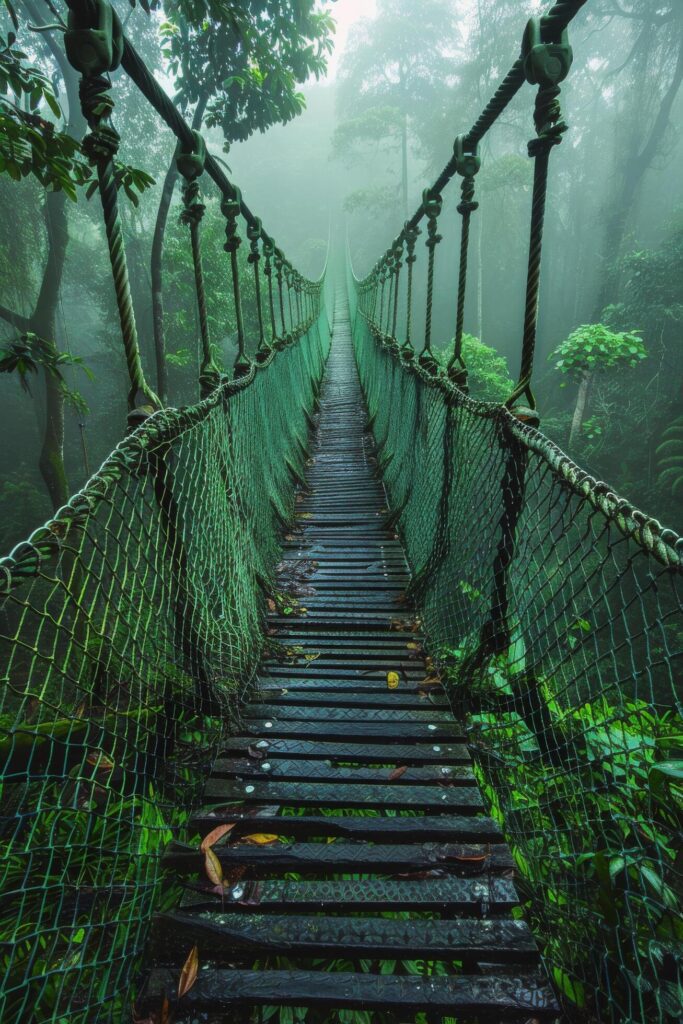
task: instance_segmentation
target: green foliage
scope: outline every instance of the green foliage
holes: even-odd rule
[[[683,416],[679,416],[663,433],[661,442],[656,449],[657,459],[658,483],[669,488],[675,497],[683,490]]]
[[[571,333],[549,356],[558,370],[574,379],[579,379],[586,374],[622,366],[634,367],[647,356],[645,345],[637,332],[616,332],[603,324],[590,324],[581,326]]]
[[[546,677],[530,681],[521,637],[473,676],[463,671],[476,644],[475,637],[457,648],[444,648],[440,654],[448,684],[454,694],[478,699],[469,721],[475,747],[479,752],[479,777],[495,818],[509,828],[517,867],[544,904],[542,931],[546,938],[545,955],[553,967],[554,980],[570,1002],[586,1009],[586,990],[581,978],[589,975],[592,952],[579,938],[586,921],[606,957],[604,988],[624,999],[632,983],[645,995],[660,990],[655,964],[683,938],[672,881],[675,876],[677,823],[683,810],[683,762],[669,754],[680,744],[680,725],[673,713],[654,714],[650,704],[636,699],[610,700],[601,695],[571,708],[558,698],[556,681]],[[563,771],[552,770],[540,753],[538,723],[562,750]],[[568,647],[574,652],[592,634],[592,623],[579,617],[567,630]],[[541,705],[531,717],[525,710],[525,689],[532,685]],[[674,1003],[681,998],[674,985],[664,984],[663,996]],[[627,970],[619,960],[625,951],[630,951]],[[534,918],[536,902],[526,908]],[[586,822],[596,823],[587,833]]]
[[[17,47],[15,33],[10,33],[5,37],[0,35],[0,171],[16,181],[31,174],[46,188],[63,191],[72,200],[76,200],[76,188],[91,177],[91,169],[82,156],[80,144],[41,114],[41,109],[47,108],[47,114],[60,119],[61,110],[50,82],[44,73],[27,63],[27,55]]]
[[[225,5],[207,0],[177,0],[166,7],[167,19],[161,26],[163,50],[171,75],[176,79],[176,99],[182,104],[193,104],[206,99],[210,101],[207,124],[221,127],[227,148],[232,142],[245,140],[256,130],[263,132],[271,125],[290,121],[305,108],[305,99],[296,86],[312,77],[318,78],[325,72],[327,55],[331,52],[334,24],[330,14],[311,0],[270,0],[254,5],[242,2]]]
[[[346,157],[355,152],[358,147],[369,145],[377,146],[389,139],[398,144],[402,128],[403,118],[398,107],[383,105],[370,108],[353,117],[346,119],[337,125],[332,140],[333,156]]]
[[[354,213],[362,211],[366,211],[376,214],[394,210],[397,204],[398,194],[396,186],[380,186],[358,189],[346,196],[342,207],[346,213]]]
[[[462,354],[468,373],[468,383],[472,397],[481,400],[502,403],[508,398],[514,386],[505,359],[499,355],[494,348],[468,333],[464,333],[462,341]],[[443,365],[447,365],[453,353],[454,339],[439,353],[439,358]]]
[[[87,407],[81,395],[67,386],[61,369],[66,366],[75,366],[83,370],[89,378],[94,379],[81,358],[58,351],[54,343],[46,341],[35,334],[29,332],[5,344],[0,350],[0,373],[14,373],[18,375],[21,387],[26,393],[31,394],[30,379],[31,375],[37,375],[41,368],[58,382],[65,401],[80,413],[87,412]]]

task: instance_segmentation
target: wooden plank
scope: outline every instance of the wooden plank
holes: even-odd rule
[[[214,849],[224,869],[246,866],[249,874],[293,872],[322,875],[343,873],[393,875],[438,869],[450,873],[466,876],[477,876],[483,873],[509,871],[514,867],[509,848],[503,844],[473,844],[433,843],[393,845],[336,841],[330,844],[283,841],[261,846],[244,842],[218,846]],[[173,842],[166,849],[163,859],[164,865],[186,875],[197,874],[203,879],[204,855],[196,848]],[[259,833],[263,826],[257,818],[253,829]],[[281,826],[279,830],[286,837],[286,829]]]
[[[205,803],[221,803],[240,802],[276,804],[290,806],[339,807],[365,807],[403,809],[416,808],[422,811],[469,813],[476,813],[484,808],[482,795],[477,787],[457,786],[442,787],[426,786],[394,786],[387,784],[343,785],[322,783],[272,782],[259,780],[239,782],[218,778],[210,778],[205,788],[204,799]]]
[[[189,945],[198,945],[200,961],[229,958],[238,953],[255,956],[284,955],[291,957],[343,957],[355,960],[365,958],[412,959],[438,959],[446,961],[462,961],[471,968],[481,960],[491,963],[535,964],[540,956],[526,922],[514,920],[393,920],[382,918],[314,917],[241,914],[217,909],[212,911],[178,912],[157,915],[154,925],[153,955],[157,964],[183,965]]]
[[[391,707],[391,691],[387,691],[386,707],[376,708],[363,708],[323,705],[313,707],[302,705],[283,705],[275,706],[253,702],[243,709],[243,716],[248,719],[259,719],[272,720],[276,729],[281,721],[312,721],[317,723],[340,722],[385,723],[411,723],[420,724],[439,723],[453,725],[453,716],[450,709],[446,710],[434,708],[422,709],[404,709]]]
[[[212,777],[269,779],[279,781],[312,781],[346,783],[385,783],[402,787],[416,783],[470,785],[474,784],[474,774],[470,765],[454,765],[408,766],[395,764],[391,767],[339,767],[328,761],[305,760],[236,758],[232,759],[219,758],[213,765]],[[402,772],[397,778],[391,778],[397,767]]]
[[[409,912],[426,912],[447,915],[467,914],[485,918],[493,914],[509,913],[519,903],[514,884],[506,878],[465,878],[450,876],[445,878],[397,881],[373,878],[358,880],[310,880],[294,881],[281,879],[240,882],[228,889],[223,897],[204,886],[186,890],[182,903],[183,910],[188,907],[214,909],[218,906],[250,913],[266,913],[339,912],[342,906],[344,913]]]
[[[531,1015],[539,1020],[552,1020],[559,1011],[552,989],[541,975],[530,972],[514,976],[490,976],[462,975],[447,977],[426,977],[337,972],[280,970],[208,970],[199,972],[196,982],[182,1000],[183,1010],[195,1013],[231,1008],[237,1005],[279,1005],[374,1010],[396,1013],[432,1011],[450,1015],[476,1015],[478,1021],[490,1020],[527,1021]],[[174,1007],[178,981],[177,971],[156,968],[151,974],[140,1000],[141,1010],[160,1006],[165,993],[169,995]]]
[[[395,765],[399,763],[411,765],[430,764],[468,763],[470,758],[467,746],[460,742],[420,742],[408,745],[380,743],[376,744],[341,742],[268,736],[255,739],[252,735],[240,735],[227,739],[221,748],[224,755],[243,756],[250,748],[266,753],[268,757],[307,758],[331,759],[345,763]]]
[[[462,726],[456,723],[372,722],[350,721],[343,722],[285,721],[247,719],[242,723],[241,734],[257,738],[265,737],[312,739],[337,742],[345,740],[351,743],[361,740],[386,744],[399,744],[407,742],[424,743],[462,742],[464,738]]]
[[[190,821],[190,830],[205,835],[220,824],[235,823],[231,838],[247,835],[256,831],[287,836],[296,839],[331,837],[369,842],[400,843],[448,842],[453,843],[501,843],[502,835],[499,825],[489,817],[450,815],[376,817],[337,815],[332,816],[260,814],[255,818],[240,810],[226,811],[206,807],[197,812]]]

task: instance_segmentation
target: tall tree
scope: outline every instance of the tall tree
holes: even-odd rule
[[[312,76],[319,78],[326,69],[326,57],[331,52],[334,26],[331,15],[312,0],[242,0],[227,6],[218,0],[172,0],[165,8],[167,19],[162,26],[165,56],[176,86],[176,100],[184,110],[192,110],[192,127],[198,131],[204,124],[221,129],[226,153],[234,142],[245,140],[256,131],[265,132],[271,125],[288,122],[304,110],[305,100],[297,86]],[[163,298],[163,249],[170,206],[177,177],[175,163],[172,159],[165,175],[154,230],[151,259],[153,325],[157,371],[157,391],[164,400],[168,390]]]
[[[418,4],[407,4],[399,0],[379,0],[375,17],[359,21],[354,28],[340,65],[338,97],[340,120],[333,145],[338,155],[351,154],[382,139],[396,142],[400,155],[400,199],[403,218],[407,218],[409,193],[408,170],[409,148],[417,124],[455,74],[454,54],[458,37],[454,7],[450,0],[423,0]]]
[[[604,0],[598,12],[608,17],[608,25],[621,18],[630,28],[631,46],[625,61],[610,70],[610,74],[630,113],[628,119],[620,116],[615,181],[604,210],[604,231],[600,250],[602,270],[595,311],[598,319],[604,307],[618,300],[620,265],[624,240],[644,178],[662,152],[672,129],[671,118],[672,110],[683,85],[683,4],[678,0],[663,0],[657,4],[649,0]]]

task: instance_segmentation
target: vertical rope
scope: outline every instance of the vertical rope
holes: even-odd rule
[[[268,285],[268,304],[271,327],[271,344],[275,343],[277,334],[272,276],[273,272],[272,265],[272,261],[274,250],[273,242],[269,240],[263,242],[263,251],[265,259],[264,266],[264,275],[266,276]]]
[[[448,376],[462,390],[467,390],[467,372],[462,353],[462,342],[464,322],[464,309],[467,279],[468,254],[471,213],[478,209],[478,204],[474,199],[474,175],[479,171],[480,161],[476,153],[464,154],[464,136],[458,136],[455,143],[456,171],[463,176],[461,187],[461,200],[457,208],[462,218],[456,322],[453,354],[448,364]]]
[[[434,278],[435,250],[436,246],[442,239],[437,230],[438,220],[442,207],[442,197],[425,189],[423,196],[423,203],[427,220],[427,228],[428,236],[425,244],[428,250],[428,262],[425,331],[424,345],[420,357],[420,363],[428,369],[436,369],[436,361],[431,350],[432,317]]]
[[[129,413],[138,418],[160,408],[161,404],[157,396],[146,382],[142,366],[121,222],[118,207],[118,192],[114,166],[114,160],[120,141],[118,134],[109,122],[114,103],[109,95],[110,83],[108,76],[98,74],[81,76],[79,91],[82,109],[90,130],[83,142],[83,149],[90,162],[96,167],[99,190],[126,361],[130,383],[128,398]]]
[[[204,282],[201,245],[200,226],[205,210],[204,204],[199,201],[199,183],[195,180],[187,181],[183,189],[184,210],[180,220],[189,226],[200,332],[201,356],[199,378],[201,396],[205,398],[220,382],[220,373],[214,361],[208,322],[208,315]]]
[[[283,269],[284,261],[283,256],[280,250],[276,248],[275,253],[275,261],[276,277],[278,289],[279,307],[282,329],[281,333],[283,341],[286,338],[287,332],[285,317],[283,290]]]
[[[247,261],[252,264],[254,269],[254,282],[259,336],[258,353],[267,354],[269,347],[266,343],[265,338],[262,306],[259,261],[260,263],[259,242],[262,232],[261,220],[257,218],[255,223],[247,225],[247,235],[250,245],[250,252]]]
[[[224,249],[230,256],[238,345],[238,354],[234,364],[234,373],[237,378],[248,372],[250,365],[245,349],[245,338],[242,311],[239,267],[237,253],[241,240],[237,232],[237,218],[241,211],[241,198],[239,190],[235,187],[232,197],[224,197],[221,203],[221,210],[226,219],[226,241]]]
[[[391,329],[391,335],[394,340],[396,339],[397,320],[400,277],[400,273],[402,265],[403,245],[403,235],[401,234],[394,247],[395,273],[395,278],[396,282],[395,286],[393,307]]]
[[[415,252],[416,241],[421,229],[417,227],[410,227],[407,222],[404,228],[407,255],[406,260],[408,277],[407,282],[406,311],[406,331],[403,349],[405,355],[411,357],[414,352],[412,344],[412,306],[413,284],[413,266],[417,258]]]
[[[572,54],[564,31],[558,42],[547,42],[543,39],[549,27],[541,19],[531,19],[527,26],[522,50],[526,80],[538,85],[533,117],[537,136],[528,143],[529,156],[534,159],[534,179],[533,188],[521,363],[518,381],[506,405],[522,420],[537,425],[536,404],[531,385],[537,329],[541,260],[550,150],[560,143],[567,126],[561,119],[559,82],[563,80],[571,66]],[[529,406],[516,406],[517,401],[523,395]]]

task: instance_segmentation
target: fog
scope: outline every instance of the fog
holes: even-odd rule
[[[678,4],[633,0],[626,13],[612,0],[595,0],[580,13],[569,29],[574,61],[559,98],[568,129],[551,154],[534,383],[542,429],[584,467],[661,521],[676,527],[683,476],[681,445],[662,454],[667,429],[681,416],[681,358],[683,219],[682,132],[683,14]],[[455,136],[467,132],[518,54],[526,14],[540,11],[539,5],[502,0],[378,0],[377,5],[341,0],[324,8],[340,22],[327,73],[291,85],[306,101],[298,115],[261,133],[256,116],[244,141],[226,140],[230,103],[224,102],[221,116],[205,115],[202,124],[211,152],[220,157],[249,205],[298,268],[314,278],[322,272],[328,248],[343,259],[346,241],[357,277],[371,270],[450,157]],[[124,433],[128,387],[98,199],[77,184],[76,197],[51,216],[66,218],[68,238],[63,270],[47,320],[57,351],[84,364],[63,366],[64,382],[80,399],[66,402],[63,454],[68,494],[79,488]],[[518,375],[523,321],[532,175],[526,144],[534,137],[534,88],[526,84],[482,142],[471,232],[464,330],[504,358],[512,382]],[[155,182],[133,204],[122,190],[120,202],[144,370],[156,387],[151,267],[153,239],[163,184],[176,142],[121,69],[113,74],[114,124],[122,138],[119,160],[151,175]],[[5,359],[0,386],[4,443],[0,457],[0,530],[5,550],[48,516],[53,505],[38,464],[46,419],[42,365],[24,377]],[[14,181],[6,166],[0,177],[2,343],[6,349],[26,327],[40,335],[32,315],[50,273],[44,184],[24,168]],[[170,405],[196,402],[198,332],[186,227],[179,223],[180,189],[176,183],[168,217],[163,253],[164,323]],[[599,368],[588,381],[586,409],[570,441],[580,382],[559,370],[550,353],[580,325],[602,323],[615,332],[638,332],[647,353],[637,364]],[[41,100],[35,110],[78,139],[84,128],[59,31],[36,35],[27,25],[55,20],[31,1],[18,4],[18,40],[29,64],[52,82],[64,116],[59,120]],[[235,325],[218,194],[212,183],[201,181],[207,209],[203,224],[203,250],[213,336],[223,368],[229,370],[235,357]],[[460,231],[458,176],[444,190],[435,260],[433,345],[444,349],[454,336]],[[190,81],[169,55],[164,11],[133,8],[117,0],[126,33],[169,92]],[[425,330],[425,231],[417,239],[412,339],[419,351]],[[253,296],[245,282],[244,303],[251,351],[255,348]],[[197,111],[191,89],[179,98],[188,119]],[[242,224],[241,260],[249,251]],[[4,15],[4,35],[11,29],[9,13]]]

